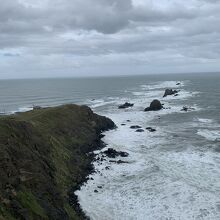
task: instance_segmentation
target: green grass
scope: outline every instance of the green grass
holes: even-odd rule
[[[12,198],[24,209],[28,210],[30,215],[30,220],[41,219],[48,219],[57,214],[56,209],[64,211],[60,215],[66,216],[66,214],[73,220],[83,219],[82,215],[76,212],[68,204],[68,191],[78,185],[88,173],[88,167],[91,162],[91,158],[87,156],[87,153],[93,150],[97,140],[97,133],[105,123],[109,121],[92,113],[91,109],[74,105],[65,105],[58,107],[41,109],[4,117],[0,117],[0,161],[3,166],[0,166],[0,194],[4,199]],[[18,211],[18,215],[22,216],[24,210],[14,210],[9,207],[0,207],[0,219],[14,220],[12,216]],[[14,187],[13,192],[6,192],[2,186],[9,182]],[[19,186],[15,180],[21,180]]]
[[[35,197],[31,192],[27,191],[20,191],[19,193],[18,191],[17,197],[23,207],[29,210],[32,216],[32,220],[33,219],[33,215],[36,215],[42,218],[43,219],[48,219],[48,218],[45,213],[44,209],[40,206]]]
[[[71,220],[81,220],[84,218],[81,218],[78,216],[70,205],[66,203],[64,206],[65,209],[70,219]]]
[[[71,151],[70,151],[61,144],[56,138],[51,136],[50,141],[53,147],[52,150],[51,155],[54,166],[55,164],[56,170],[56,181],[59,186],[61,189],[63,195],[65,196],[67,188],[71,185],[71,178],[70,171],[67,165],[67,164],[70,159],[71,155]]]
[[[17,220],[4,208],[6,207],[0,206],[0,220]]]

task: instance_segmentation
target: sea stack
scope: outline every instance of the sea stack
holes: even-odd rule
[[[166,89],[163,97],[165,97],[171,95],[175,95],[179,92],[176,90],[170,89]]]
[[[163,107],[160,101],[158,100],[153,100],[150,105],[149,107],[145,108],[144,112],[145,111],[157,111],[162,109]]]

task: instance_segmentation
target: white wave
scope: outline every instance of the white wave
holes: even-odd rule
[[[135,97],[128,100],[134,104],[133,108],[118,110],[116,107],[116,103],[126,100],[120,98],[111,106],[105,111],[105,115],[113,120],[119,129],[106,132],[103,139],[107,146],[121,151],[125,151],[129,153],[129,157],[125,158],[116,158],[129,162],[124,164],[111,163],[110,159],[100,162],[98,161],[93,164],[98,172],[92,175],[93,180],[89,180],[76,194],[78,195],[80,204],[87,215],[93,220],[146,220],[144,219],[153,220],[173,219],[190,220],[198,219],[205,220],[216,220],[220,219],[220,199],[219,201],[220,185],[219,179],[220,173],[220,167],[216,161],[220,161],[220,156],[211,152],[193,151],[193,146],[185,146],[186,144],[170,138],[170,133],[166,132],[160,125],[158,116],[176,113],[186,113],[181,111],[182,107],[177,105],[173,99],[187,99],[196,94],[184,90],[180,91],[179,96],[162,99],[164,88],[177,86],[175,81],[169,81],[156,85],[147,85],[141,86],[142,90],[130,91]],[[144,108],[148,106],[152,100],[157,98],[163,101],[165,107],[172,107],[156,112],[143,112]],[[139,134],[129,127],[132,125],[139,125],[144,129],[150,126],[154,127],[157,131],[152,133],[147,131]],[[200,123],[208,123],[212,121],[199,119]],[[193,107],[197,111],[201,109],[195,104]],[[181,82],[182,87],[185,84]]]
[[[179,88],[184,86],[185,84],[185,82],[181,81],[182,82],[178,81],[164,81],[162,82],[156,83],[148,85],[141,85],[141,89],[144,90],[151,90],[158,89],[173,88]],[[180,85],[177,84],[180,83]]]
[[[185,100],[190,98],[199,94],[199,92],[185,91],[187,90],[183,89],[179,90],[178,95],[176,96],[173,95],[164,97],[163,96],[166,88],[178,88],[183,86],[184,84],[182,81],[181,85],[176,85],[177,82],[173,81],[167,81],[169,82],[165,82],[154,85],[142,85],[141,87],[141,91],[137,89],[134,92],[134,88],[129,92],[138,97],[139,98],[141,97],[146,100],[147,99],[159,99],[163,101],[170,100]]]
[[[202,118],[198,118],[197,120],[202,123],[206,123],[204,124],[209,123],[207,124],[213,123],[213,120],[212,119]]]
[[[197,134],[207,139],[207,140],[214,141],[220,141],[220,131],[218,130],[211,130],[205,129],[201,129],[199,130],[198,130]]]
[[[13,111],[9,112],[9,114],[13,114],[17,112],[25,112],[33,110],[33,107],[19,107],[18,109]]]
[[[81,191],[78,191],[79,200],[86,213],[94,220],[105,219],[109,220],[118,219],[126,220],[130,219],[145,220],[147,215],[149,220],[160,219],[181,219],[185,220],[204,219],[211,219],[215,220],[219,219],[220,215],[218,211],[219,197],[220,187],[219,176],[220,174],[219,167],[213,159],[214,155],[210,154],[202,155],[192,151],[176,152],[167,151],[160,147],[165,141],[162,133],[158,134],[154,134],[154,137],[147,134],[136,134],[128,128],[121,127],[116,131],[110,131],[106,133],[105,142],[116,149],[121,150],[126,150],[130,155],[125,160],[130,163],[120,165],[116,164],[112,164],[107,161],[101,165],[95,164],[98,173],[92,176],[94,180],[89,181],[88,184],[83,186]],[[98,194],[93,191],[98,189]],[[102,189],[96,187],[101,185]],[[109,170],[104,169],[108,166]]]
[[[141,96],[146,95],[146,92],[132,92],[133,95],[137,96]]]
[[[171,95],[164,97],[163,100],[178,100],[182,99],[180,100],[185,100],[197,95],[198,94],[200,93],[198,92],[194,92],[183,90],[181,90],[179,91],[177,96]]]
[[[95,108],[103,106],[113,104],[117,102],[113,101],[102,101],[104,102],[100,102],[95,104],[92,104],[88,105],[92,108]]]

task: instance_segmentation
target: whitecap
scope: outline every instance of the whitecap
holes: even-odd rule
[[[197,120],[202,123],[206,123],[204,124],[209,123],[207,124],[212,123],[213,123],[213,120],[212,119],[202,118],[198,118]]]
[[[210,141],[220,141],[220,131],[218,130],[211,130],[205,129],[202,129],[198,130],[197,134],[205,138]]]
[[[10,113],[8,114],[13,114],[17,112],[25,112],[33,110],[33,107],[29,107],[31,106],[27,107],[20,107],[16,110],[8,112]]]
[[[158,82],[153,84],[143,85],[140,86],[142,90],[151,90],[158,89],[173,88],[179,88],[184,86],[185,84],[185,82],[181,81],[182,82],[176,81],[162,81],[164,82],[159,82],[158,84]]]

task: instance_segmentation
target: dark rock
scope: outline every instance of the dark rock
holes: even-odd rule
[[[100,186],[97,186],[97,188],[102,189],[104,187]]]
[[[40,106],[33,106],[33,110],[39,110],[43,108]]]
[[[178,91],[177,90],[167,89],[166,89],[163,97],[169,96],[170,95],[174,95],[178,93]]]
[[[189,108],[185,106],[180,110],[183,111],[187,112],[189,109]]]
[[[95,193],[98,193],[98,190],[94,190]]]
[[[189,107],[184,106],[181,110],[181,111],[185,111],[186,112],[195,110],[195,108]]]
[[[104,134],[100,134],[99,137],[101,139],[105,137],[105,135]]]
[[[141,126],[135,125],[129,127],[132,129],[137,129],[141,128]]]
[[[135,105],[131,103],[126,102],[123,104],[118,106],[119,109],[123,109],[127,108],[132,107]]]
[[[144,132],[144,130],[142,129],[137,129],[136,132]]]
[[[117,151],[111,148],[107,148],[109,149],[105,151],[102,153],[106,154],[106,156],[110,158],[114,158],[119,156],[123,157],[127,157],[129,154],[127,152]]]
[[[126,152],[121,152],[123,151],[119,152],[119,156],[124,157],[128,157],[130,155]]]
[[[152,127],[147,127],[146,130],[148,130],[150,132],[155,132],[157,130],[152,128]]]
[[[179,82],[175,85],[181,85],[181,83]]]
[[[144,112],[145,111],[157,111],[162,109],[163,107],[160,101],[158,100],[153,100],[150,105],[149,107],[145,108]]]
[[[127,120],[127,122],[132,122],[129,120]]]
[[[127,161],[117,160],[119,161],[113,160],[108,161],[111,163],[123,164],[121,163],[129,163]]]
[[[126,161],[119,160],[118,159],[117,164],[129,163]]]
[[[125,126],[127,124],[122,123],[121,126]]]

